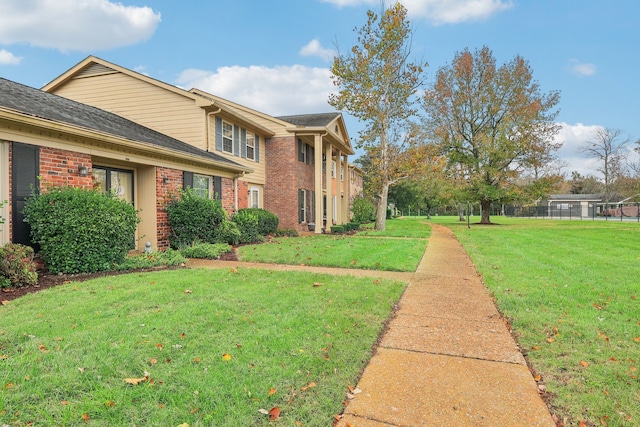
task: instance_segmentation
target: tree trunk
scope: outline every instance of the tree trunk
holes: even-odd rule
[[[461,202],[460,204],[459,202],[458,207],[459,221],[462,222],[466,221],[464,215],[464,206]]]
[[[481,208],[482,214],[480,224],[491,224],[490,217],[490,212],[492,201],[482,200],[481,203]]]
[[[378,203],[376,216],[375,229],[381,231],[386,230],[386,221],[387,207],[389,184],[383,184],[381,190],[380,194],[378,194]]]

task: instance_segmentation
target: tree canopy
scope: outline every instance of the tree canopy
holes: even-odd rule
[[[507,202],[541,194],[547,186],[543,177],[535,180],[518,180],[524,172],[536,169],[543,163],[552,160],[559,145],[553,142],[553,138],[559,130],[559,126],[554,120],[557,114],[555,108],[559,101],[559,92],[542,93],[538,83],[533,80],[531,67],[520,55],[498,67],[489,47],[472,52],[467,49],[455,54],[453,61],[438,70],[435,81],[425,92],[423,99],[426,129],[443,151],[450,173],[465,183],[463,189],[468,201],[479,202],[482,208],[482,223],[490,223],[490,209],[493,202]]]
[[[373,173],[366,176],[369,184],[377,199],[376,230],[385,230],[388,192],[390,186],[416,173],[424,163],[421,156],[423,152],[414,139],[415,133],[409,124],[416,111],[416,91],[422,84],[424,63],[410,62],[411,44],[411,31],[406,9],[398,2],[378,15],[371,11],[367,12],[368,19],[365,25],[356,29],[358,36],[358,44],[352,48],[348,54],[340,54],[335,58],[331,69],[334,83],[340,91],[330,96],[329,103],[336,108],[347,111],[364,123],[364,129],[360,132],[357,147],[365,149],[370,159]]]

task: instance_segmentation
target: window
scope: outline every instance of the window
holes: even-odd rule
[[[303,143],[303,141],[302,140],[298,138],[298,159],[299,161],[304,163],[308,163],[308,162],[307,155],[308,157],[307,148],[307,144]]]
[[[193,176],[193,190],[194,194],[204,198],[209,198],[211,193],[211,177],[203,175],[195,174]]]
[[[134,199],[133,194],[133,171],[98,166],[94,166],[92,171],[94,184],[94,188],[96,188],[103,192],[110,192],[119,198],[127,201],[133,204]]]
[[[336,162],[334,161],[332,161],[331,171],[331,175],[334,179],[336,176]]]
[[[249,192],[250,194],[250,198],[249,202],[251,208],[259,208],[260,206],[260,192],[258,187],[251,187]]]
[[[233,125],[229,123],[222,121],[222,147],[223,151],[229,153],[233,153]]]
[[[246,137],[246,155],[247,159],[255,160],[255,138],[254,134],[250,133],[247,132]]]
[[[344,181],[344,168],[342,167],[340,167],[340,181]]]
[[[303,189],[299,189],[298,192],[298,199],[299,217],[298,219],[299,223],[305,222],[306,216],[306,208],[307,190]]]

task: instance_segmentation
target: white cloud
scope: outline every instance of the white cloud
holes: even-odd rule
[[[569,63],[568,67],[572,73],[582,76],[590,76],[595,74],[597,70],[596,65],[592,63],[582,63],[578,60],[572,59]]]
[[[314,68],[297,65],[291,66],[279,66],[271,68],[262,66],[243,67],[239,66],[222,67],[214,71],[192,69],[184,70],[176,81],[179,85],[188,89],[197,88],[240,104],[274,116],[293,114],[315,113],[333,111],[327,102],[329,94],[335,89],[331,79],[330,70],[325,68]]]
[[[161,19],[160,14],[147,7],[126,6],[106,0],[1,0],[0,5],[0,44],[26,43],[39,47],[57,49],[61,51],[90,51],[108,49],[134,44],[148,39],[155,31]]]
[[[319,57],[328,62],[333,60],[336,55],[336,51],[332,49],[324,48],[320,43],[318,39],[313,39],[299,51],[300,56],[314,56]]]
[[[402,0],[401,3],[407,8],[408,14],[411,18],[424,19],[431,21],[434,25],[450,24],[487,19],[493,15],[513,7],[513,0]],[[360,5],[375,6],[380,4],[379,0],[321,0],[325,2],[334,4],[339,7],[356,6]],[[386,0],[386,4],[392,3],[393,1]]]
[[[580,147],[584,145],[587,141],[594,139],[597,131],[604,127],[597,125],[585,125],[581,123],[572,124],[564,123],[560,123],[561,129],[554,140],[563,144],[557,155],[568,164],[564,171],[569,174],[573,171],[578,171],[582,176],[591,175],[598,176],[599,174],[596,170],[596,161],[588,158],[580,151]]]
[[[16,56],[10,52],[6,50],[2,49],[0,49],[0,65],[17,65],[21,62],[22,58]]]

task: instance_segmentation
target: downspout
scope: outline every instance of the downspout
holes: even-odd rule
[[[211,152],[210,147],[210,117],[218,114],[223,110],[219,106],[217,111],[210,112],[206,114],[206,150],[207,152]]]

